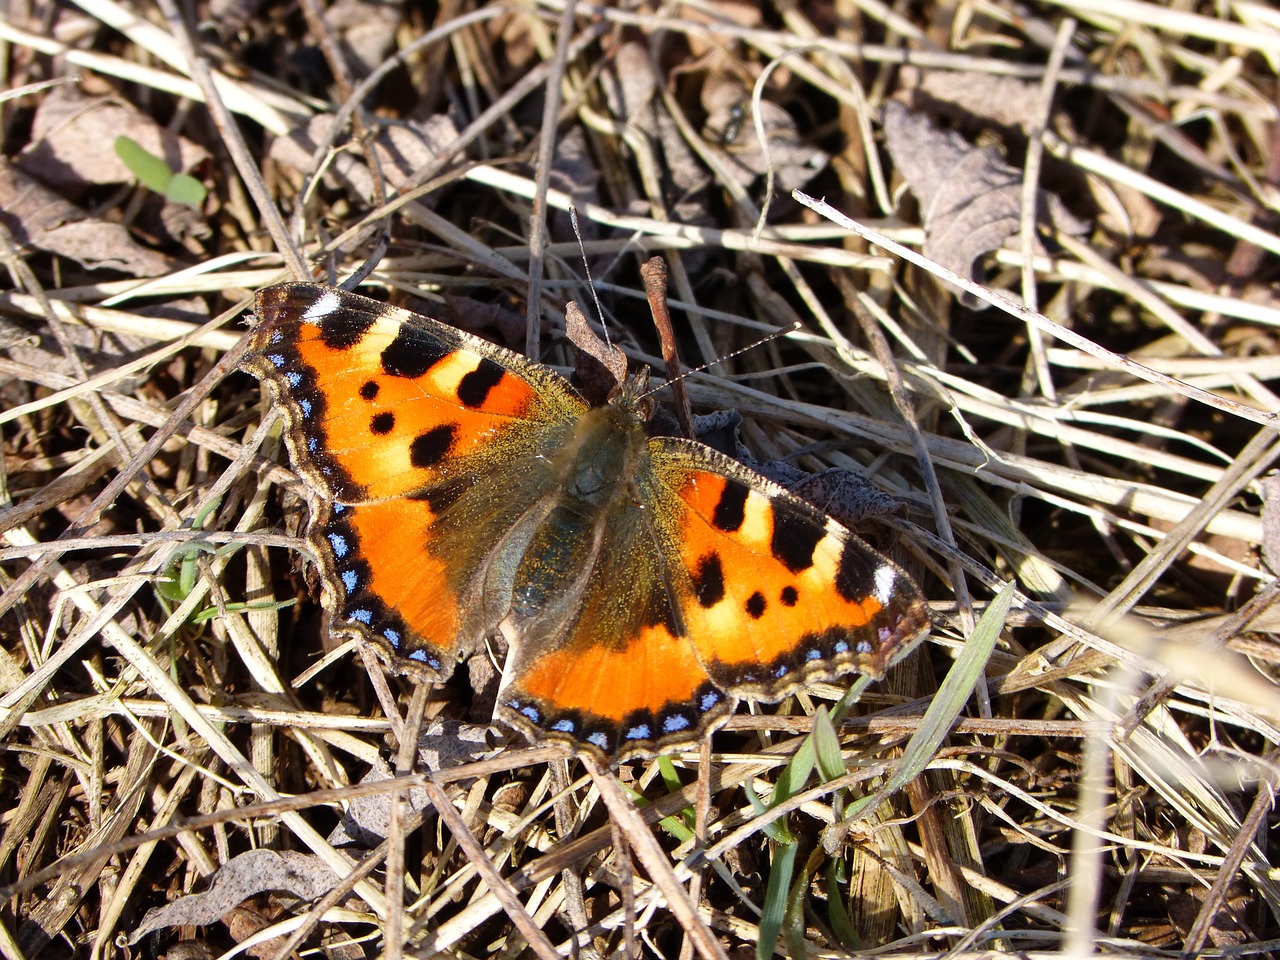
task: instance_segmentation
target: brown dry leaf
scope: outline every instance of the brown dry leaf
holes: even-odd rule
[[[364,73],[371,72],[385,60],[394,47],[396,34],[404,13],[402,4],[372,0],[337,0],[325,12],[325,18],[332,29],[338,34],[345,52],[356,61]]]
[[[588,402],[596,404],[608,398],[627,376],[628,361],[622,350],[615,345],[604,340],[590,327],[586,317],[575,302],[566,303],[566,336],[575,349],[576,357],[576,383]]]
[[[496,755],[499,751],[491,742],[491,725],[463,723],[451,720],[437,719],[428,724],[419,737],[418,756],[422,767],[433,772],[470,763]],[[381,793],[353,798],[348,805],[342,819],[326,839],[335,846],[374,847],[387,836],[391,813],[391,793]],[[391,767],[379,757],[359,783],[366,784],[384,781],[394,776]],[[425,791],[420,788],[409,790],[408,806],[414,813],[425,814],[430,806]]]
[[[907,507],[904,503],[883,492],[864,476],[855,471],[842,468],[831,468],[808,476],[788,488],[792,493],[813,504],[845,525],[852,527],[864,520],[889,514],[902,514]]]
[[[161,158],[176,172],[188,172],[210,158],[209,152],[197,144],[158,125],[154,119],[129,108],[117,100],[105,97],[87,97],[70,85],[53,89],[40,103],[33,122],[32,145],[20,155],[16,165],[47,185],[71,195],[89,185],[129,183],[136,179],[113,148],[116,138],[122,135],[130,137],[150,153]]]
[[[827,165],[831,155],[804,141],[793,118],[781,105],[762,99],[759,106],[767,147],[767,154],[757,134],[750,90],[737,81],[711,76],[703,87],[702,103],[707,112],[704,135],[710,147],[721,150],[727,169],[742,186],[747,186],[773,168],[776,191],[785,194],[802,187]]]
[[[585,132],[580,128],[574,128],[558,140],[550,176],[550,186],[568,195],[577,209],[584,210],[589,205],[602,203],[599,187],[601,175],[590,149]],[[574,237],[573,221],[567,212],[554,208],[552,212],[552,236],[558,240],[571,241]],[[600,237],[602,232],[600,225],[592,218],[579,217],[576,222],[583,241],[587,243]]]
[[[425,120],[389,124],[380,129],[373,142],[382,173],[393,186],[400,184],[436,157],[457,138],[458,130],[451,120],[443,115],[435,115]],[[269,158],[282,165],[309,173],[313,168],[312,157],[317,145],[325,139],[333,122],[333,116],[325,114],[312,118],[307,127],[296,129],[290,136],[277,138],[271,145],[268,154]],[[352,149],[339,152],[326,173],[337,185],[362,197],[372,198],[372,177],[360,154]]]
[[[1019,231],[1022,171],[1004,162],[992,150],[976,148],[956,133],[938,129],[928,117],[913,113],[900,103],[890,101],[885,108],[883,122],[888,152],[919,201],[925,234],[924,255],[956,273],[982,282],[983,274],[977,262],[981,256],[1000,247]],[[1069,212],[1059,198],[1041,189],[1038,193],[1038,222],[1047,219],[1058,229],[1078,236],[1089,228]]]
[[[1042,95],[1039,84],[978,71],[925,71],[911,65],[905,65],[899,72],[902,88],[911,94],[911,109],[924,113],[941,113],[971,121],[977,119],[1020,131],[1027,136],[1032,135],[1039,121]],[[1055,119],[1055,127],[1064,138],[1075,141],[1068,118],[1063,114]]]
[[[609,113],[646,138],[650,149],[660,153],[666,164],[664,172],[671,185],[669,196],[687,198],[676,202],[670,216],[678,222],[694,223],[706,221],[705,203],[689,197],[711,183],[705,168],[689,147],[675,122],[656,96],[661,80],[654,72],[648,49],[640,43],[633,42],[620,45],[608,69],[602,71],[601,84],[607,100]]]
[[[602,73],[601,83],[605,93],[610,114],[623,122],[643,124],[657,95],[658,79],[654,73],[650,57],[646,47],[636,41],[620,45],[614,55],[611,63]]]
[[[312,901],[322,896],[339,881],[331,869],[317,856],[288,851],[280,852],[260,848],[237,856],[218,869],[207,892],[183,897],[165,906],[149,911],[129,939],[134,944],[154,930],[179,925],[205,926],[216,922],[244,901],[266,891],[284,891],[303,901]]]
[[[526,337],[527,320],[524,314],[501,303],[492,303],[462,295],[444,294],[444,308],[440,318],[452,326],[493,339],[514,349],[523,348]]]
[[[88,269],[112,269],[134,276],[157,276],[170,270],[170,262],[161,255],[136,244],[127,230],[120,224],[91,219],[87,213],[0,158],[0,219],[18,243],[70,258]]]

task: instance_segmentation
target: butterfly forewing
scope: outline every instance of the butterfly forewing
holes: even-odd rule
[[[431,319],[331,287],[300,283],[270,287],[258,295],[254,355],[248,369],[271,384],[290,415],[290,443],[294,461],[325,496],[347,503],[405,496],[465,470],[481,470],[527,439],[529,425],[571,421],[587,408],[565,381],[543,366],[522,362],[516,354]]]

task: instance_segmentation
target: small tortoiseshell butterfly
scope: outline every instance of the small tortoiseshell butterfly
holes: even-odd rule
[[[645,434],[644,375],[628,378],[606,404],[592,408],[563,377],[543,365],[435,320],[325,285],[291,282],[260,291],[249,370],[266,383],[286,414],[292,463],[315,493],[308,536],[318,554],[335,631],[371,642],[396,671],[434,682],[448,678],[457,660],[499,631],[511,641],[496,716],[531,737],[566,741],[616,760],[694,743],[725,720],[741,696],[775,702],[808,682],[857,671],[878,677],[928,631],[929,615],[918,588],[901,569],[814,507],[720,453],[692,440]]]

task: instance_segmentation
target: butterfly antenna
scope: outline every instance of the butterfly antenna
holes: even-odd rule
[[[580,228],[576,209],[576,205],[570,204],[569,211],[572,228],[578,243],[586,278],[597,312],[606,345],[612,346],[608,325],[604,321],[604,312],[592,276]]]
[[[668,381],[653,388],[640,395],[639,399],[645,398],[668,386],[674,387],[679,383],[690,376],[701,372],[716,364],[753,350],[774,340],[782,338],[802,328],[802,324],[797,321],[787,327],[773,332],[753,342],[698,366],[672,376]]]

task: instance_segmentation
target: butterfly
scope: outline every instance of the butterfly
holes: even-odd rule
[[[308,535],[319,562],[332,631],[370,643],[392,670],[422,681],[446,681],[458,660],[500,633],[510,644],[494,715],[533,740],[563,741],[614,761],[692,745],[725,721],[741,697],[776,702],[809,682],[858,672],[878,677],[928,632],[928,609],[917,586],[900,568],[818,509],[723,454],[692,440],[646,433],[646,374],[628,376],[606,402],[593,406],[551,368],[433,319],[320,283],[286,283],[260,291],[247,369],[261,380],[284,413],[291,462],[313,493]]]

